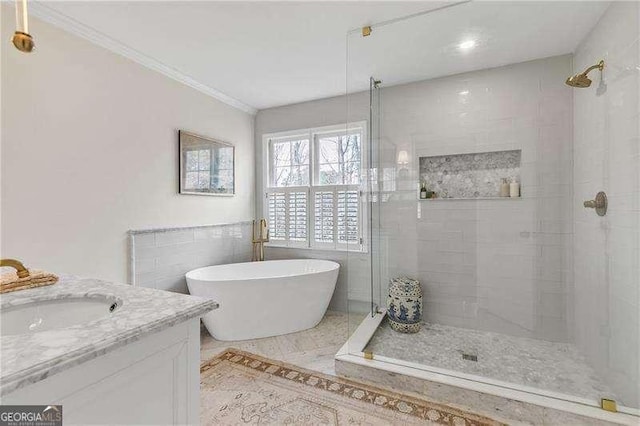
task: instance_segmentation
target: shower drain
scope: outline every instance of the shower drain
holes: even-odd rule
[[[465,353],[462,353],[462,356],[463,360],[472,361],[477,362],[477,355]]]

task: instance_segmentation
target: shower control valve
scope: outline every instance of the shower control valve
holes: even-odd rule
[[[596,212],[599,216],[603,216],[606,214],[608,205],[606,194],[602,190],[596,194],[595,199],[586,201],[585,200],[583,204],[585,208],[594,208]]]

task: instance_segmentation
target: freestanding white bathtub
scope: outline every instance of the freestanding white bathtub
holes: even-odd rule
[[[324,316],[336,285],[340,264],[331,261],[310,259],[294,259],[220,265],[201,268],[188,272],[186,276],[189,291],[192,295],[215,300],[221,306],[203,317],[203,321],[208,331],[215,339],[224,341],[253,339],[290,333],[307,329],[316,326]]]

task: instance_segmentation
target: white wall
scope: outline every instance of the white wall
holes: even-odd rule
[[[614,2],[575,52],[574,69],[579,72],[603,58],[606,62],[604,74],[607,89],[598,91],[600,77],[597,71],[592,73],[593,85],[587,89],[576,89],[574,96],[574,132],[575,136],[574,169],[575,271],[575,342],[616,393],[618,403],[639,408],[640,310],[640,111],[639,107],[640,75],[640,2]],[[600,190],[606,191],[609,201],[607,216],[599,217],[591,210],[580,207],[583,201],[590,199]]]
[[[228,223],[252,219],[254,210],[254,170],[253,116],[235,109],[144,67],[36,19],[31,20],[31,32],[35,35],[37,50],[29,55],[19,52],[8,44],[14,25],[14,8],[2,4],[2,157],[1,256],[22,259],[28,266],[119,281],[127,280],[127,229]],[[233,143],[236,147],[236,195],[230,198],[177,195],[177,129],[184,129]]]

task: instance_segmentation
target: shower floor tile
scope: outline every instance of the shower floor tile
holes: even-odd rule
[[[415,334],[404,334],[393,331],[385,318],[366,347],[376,355],[480,376],[521,385],[597,400],[603,397],[616,399],[610,389],[601,382],[596,373],[587,363],[585,359],[573,345],[565,343],[558,343],[435,324],[423,324],[421,331]],[[477,362],[472,359],[477,356]]]

